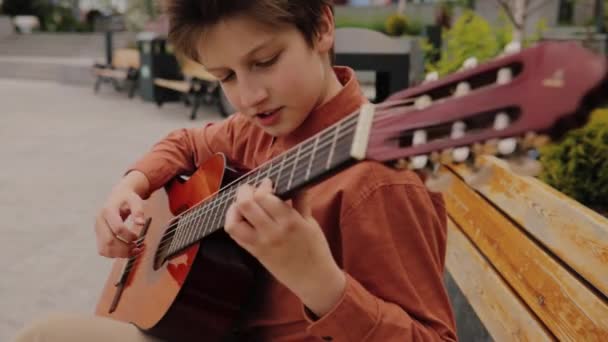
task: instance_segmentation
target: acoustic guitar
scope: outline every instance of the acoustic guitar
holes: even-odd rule
[[[275,193],[284,199],[308,184],[316,182],[361,160],[373,160],[391,167],[424,168],[447,159],[460,162],[474,158],[475,151],[482,151],[484,146],[494,146],[494,153],[505,154],[535,146],[535,134],[545,134],[557,139],[564,131],[583,125],[591,108],[605,99],[608,86],[606,58],[592,53],[574,43],[545,42],[521,51],[509,53],[483,64],[467,63],[467,67],[447,77],[430,81],[395,94],[379,105],[365,104],[359,110],[275,158],[242,175],[232,172],[222,155],[214,155],[186,180],[179,176],[163,189],[156,191],[145,203],[146,221],[137,244],[146,246],[139,255],[115,261],[96,308],[96,314],[131,323],[150,334],[169,341],[216,341],[229,334],[243,315],[255,284],[258,265],[255,259],[233,242],[222,229],[227,209],[235,197],[236,189],[243,184],[258,185],[263,178],[270,178],[275,186]]]

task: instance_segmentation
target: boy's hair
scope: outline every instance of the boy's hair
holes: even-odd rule
[[[324,6],[331,6],[334,0],[165,0],[165,8],[169,21],[169,40],[178,52],[198,62],[197,45],[201,35],[205,29],[229,17],[241,14],[246,14],[252,17],[256,21],[274,26],[280,23],[293,24],[302,34],[307,42],[311,47],[317,33]],[[334,56],[330,56],[331,61]]]

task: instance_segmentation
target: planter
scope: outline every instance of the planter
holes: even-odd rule
[[[34,29],[40,28],[40,23],[38,18],[34,16],[26,15],[22,15],[20,16],[14,16],[13,22],[18,29],[20,33],[24,34],[28,34],[32,33]]]

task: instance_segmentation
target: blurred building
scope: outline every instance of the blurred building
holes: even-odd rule
[[[128,0],[78,0],[78,4],[79,8],[83,11],[87,11],[91,9],[107,10],[111,9],[115,9],[119,12],[124,13],[128,6]]]

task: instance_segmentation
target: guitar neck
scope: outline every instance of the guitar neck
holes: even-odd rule
[[[352,151],[357,126],[360,116],[358,112],[351,115],[267,162],[224,187],[214,196],[206,200],[179,216],[171,225],[175,232],[167,256],[171,256],[222,228],[228,208],[234,201],[238,187],[246,184],[257,186],[263,179],[268,178],[272,181],[276,195],[284,199],[288,198],[295,192],[307,185],[316,182],[341,169],[353,162]]]

